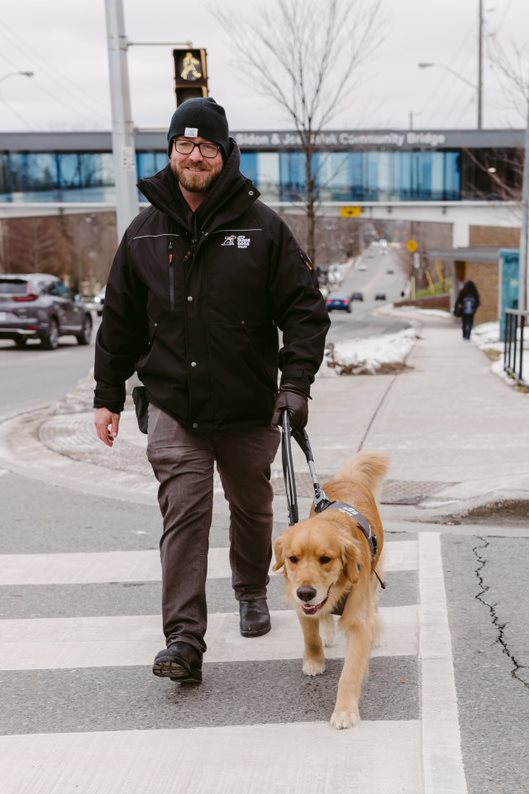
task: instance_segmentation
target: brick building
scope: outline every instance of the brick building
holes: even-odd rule
[[[481,304],[475,320],[479,323],[500,320],[500,248],[518,248],[520,240],[520,229],[506,227],[470,226],[470,246],[466,248],[442,249],[430,249],[429,254],[430,261],[440,261],[452,269],[452,283],[451,308],[453,308],[458,291],[467,280],[474,281],[480,295]]]

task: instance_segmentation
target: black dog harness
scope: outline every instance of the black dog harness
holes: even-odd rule
[[[306,457],[314,488],[314,507],[317,514],[329,509],[338,510],[356,521],[367,540],[371,550],[373,561],[372,569],[382,588],[387,587],[376,571],[374,564],[378,550],[378,541],[367,518],[353,506],[343,502],[329,500],[318,480],[312,452],[306,430],[300,433],[291,427],[288,411],[284,409],[282,417],[282,458],[289,519],[289,526],[299,522],[299,515],[295,482],[294,467],[290,439],[292,435],[304,453]]]

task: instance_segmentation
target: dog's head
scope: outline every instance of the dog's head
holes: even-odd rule
[[[338,603],[343,595],[358,581],[362,567],[361,544],[353,537],[346,527],[341,526],[337,515],[337,521],[315,517],[290,527],[276,540],[274,547],[276,559],[274,570],[284,569],[289,595],[294,604],[305,616],[316,616],[323,608],[326,613]]]

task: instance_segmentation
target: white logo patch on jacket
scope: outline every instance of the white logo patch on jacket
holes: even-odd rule
[[[240,249],[245,249],[249,247],[251,243],[251,238],[247,237],[243,235],[234,235],[225,236],[224,240],[221,244],[221,246],[229,246],[236,247]]]

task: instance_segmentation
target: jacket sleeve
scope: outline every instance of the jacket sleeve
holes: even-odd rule
[[[117,414],[123,410],[125,399],[125,381],[135,372],[135,364],[144,347],[147,336],[146,323],[146,287],[134,271],[130,259],[126,233],[118,249],[112,265],[105,293],[102,321],[96,338],[95,351],[94,377],[96,381],[94,408],[105,407]]]
[[[324,299],[319,289],[312,262],[300,247],[284,222],[280,221],[279,233],[273,244],[274,249],[269,286],[275,321],[283,333],[283,346],[279,353],[279,366],[281,370],[281,385],[289,384],[295,386],[309,394],[311,385],[323,359],[325,340],[330,322]]]

